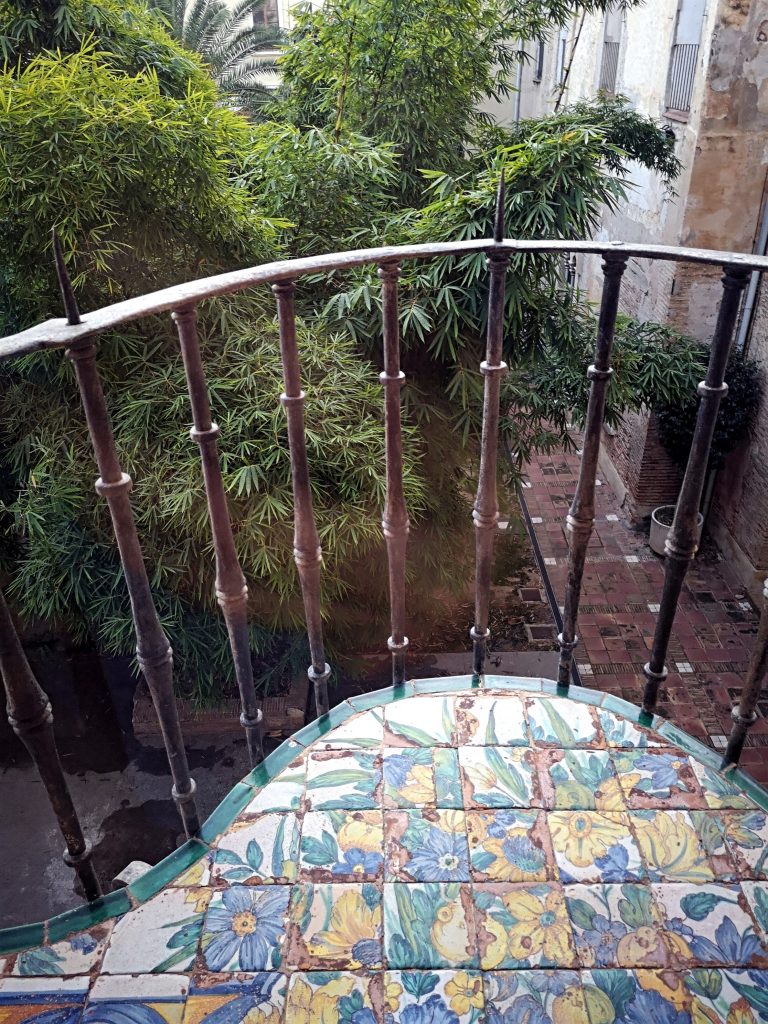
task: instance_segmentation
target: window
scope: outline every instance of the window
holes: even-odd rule
[[[568,36],[568,25],[563,25],[560,29],[558,41],[557,60],[556,83],[560,85],[564,83],[567,64],[566,59],[566,55]]]
[[[538,40],[537,45],[534,62],[533,77],[533,81],[537,83],[541,82],[543,75],[545,45],[544,40]]]
[[[599,84],[598,88],[602,91],[612,95],[616,92],[617,77],[623,18],[623,8],[617,8],[606,13],[605,20],[604,39]]]
[[[678,9],[674,43],[671,51],[665,101],[666,111],[685,116],[689,112],[698,61],[699,42],[706,0],[681,0]]]

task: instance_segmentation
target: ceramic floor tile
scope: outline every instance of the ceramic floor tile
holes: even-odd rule
[[[87,993],[89,980],[85,978],[29,978],[8,977],[0,979],[0,1020],[5,1024],[78,1024]]]
[[[385,742],[392,746],[422,746],[451,745],[455,740],[454,696],[434,695],[436,696],[419,696],[389,704],[385,710]]]
[[[597,969],[583,972],[581,978],[590,1024],[605,1024],[609,1021],[619,1024],[690,1024],[691,997],[680,974],[666,970],[641,969],[634,971],[618,969]],[[711,1024],[706,1018],[701,1018],[702,1024]]]
[[[545,812],[538,810],[510,809],[470,810],[466,816],[472,878],[477,881],[528,882],[545,881],[555,878],[557,873]]]
[[[383,804],[385,808],[432,806],[460,809],[463,805],[456,750],[449,748],[412,748],[390,747],[383,750]]]
[[[681,810],[630,811],[630,820],[650,881],[689,882],[699,884],[715,881],[714,871],[693,823],[690,812]]]
[[[382,878],[383,871],[383,823],[381,810],[366,810],[350,811],[331,810],[304,813],[299,859],[299,876],[302,881],[314,882],[371,881]]]
[[[460,745],[523,746],[528,745],[527,729],[522,700],[517,697],[496,696],[479,694],[457,697],[455,706],[458,741]]]
[[[694,828],[713,871],[715,878],[722,882],[738,881],[742,877],[749,877],[749,872],[741,870],[725,837],[725,825],[722,817],[727,814],[738,814],[751,812],[700,810],[691,810],[689,814]]]
[[[617,811],[625,810],[625,801],[609,753],[604,750],[576,749],[554,749],[538,751],[539,772],[544,803],[548,808]]]
[[[458,755],[461,768],[465,807],[489,808],[496,807],[528,807],[541,805],[538,778],[534,766],[533,753],[530,749],[514,747],[465,746],[459,748]]]
[[[235,885],[226,890],[214,893],[207,910],[201,944],[204,963],[208,970],[218,972],[242,971],[247,972],[276,970],[281,964],[290,890],[289,886],[280,885],[264,886],[251,886]]]
[[[526,703],[531,738],[535,744],[540,745],[570,748],[575,747],[593,747],[599,745],[600,735],[595,709],[588,705],[571,702],[563,699],[536,697],[528,697]]]
[[[608,747],[627,748],[643,748],[663,745],[664,741],[658,736],[647,730],[600,707],[597,711],[599,721]]]
[[[703,765],[693,759],[692,767],[704,793],[706,804],[713,808],[727,808],[756,809],[754,803],[746,796],[739,787],[722,773]]]
[[[122,975],[99,977],[95,982],[81,1020],[82,1024],[125,1024],[129,1022],[140,1022],[144,1024],[181,1024],[189,985],[188,978],[179,976],[160,976],[151,974],[126,976]]]
[[[295,880],[297,875],[299,844],[299,825],[295,814],[267,813],[251,820],[240,820],[231,826],[219,841],[215,849],[211,877],[213,882],[244,883],[286,883]]]
[[[722,832],[728,850],[736,866],[738,877],[746,879],[768,879],[768,815],[762,810],[723,810],[712,813]]]
[[[282,1024],[287,978],[278,973],[259,973],[230,976],[212,975],[191,986],[184,1010],[183,1024],[245,1024]]]
[[[211,896],[211,890],[203,888],[168,888],[118,920],[114,926],[102,966],[102,974],[114,974],[184,972],[189,968],[196,954],[205,911]]]
[[[526,884],[487,883],[475,885],[473,890],[475,920],[480,966],[484,970],[500,970],[539,967],[576,967],[576,959],[571,927],[568,916],[562,887],[554,883]]]
[[[579,973],[569,970],[548,970],[542,969],[489,972],[484,977],[487,1018],[490,1024],[528,1024],[590,1024]]]
[[[741,888],[757,925],[758,932],[764,942],[768,942],[768,883],[760,882],[745,881],[741,883]]]
[[[651,889],[643,884],[627,883],[595,886],[585,885],[566,886],[566,903],[573,929],[580,966],[587,968],[633,967],[671,967],[672,959],[669,947],[665,941],[664,920],[654,901]]]
[[[294,886],[291,902],[289,932],[285,961],[287,968],[305,970],[309,969],[338,970],[378,969],[382,964],[382,929],[381,888],[372,883],[354,884],[319,883]]]
[[[763,970],[751,970],[699,968],[683,974],[684,984],[693,998],[691,1008],[693,1020],[705,1024],[756,1024],[760,1021],[768,1020],[768,972]]]
[[[652,886],[655,901],[666,919],[667,939],[677,966],[717,965],[738,964],[745,966],[768,967],[768,958],[755,931],[753,920],[747,909],[747,902],[738,885],[705,884],[700,886],[681,884],[662,884]]]
[[[290,977],[286,1005],[285,1018],[286,1024],[343,1024],[376,1024],[377,1018],[374,1014],[374,1006],[380,1004],[382,980],[380,976],[371,978],[360,974],[353,974],[347,971],[341,972],[324,971],[320,972],[295,973]]]
[[[251,815],[264,812],[277,811],[299,810],[304,795],[306,779],[305,760],[301,759],[298,763],[290,766],[276,776],[259,791],[253,800],[245,809],[244,814]]]
[[[337,748],[354,749],[377,749],[381,747],[383,739],[384,720],[383,709],[378,708],[359,713],[344,722],[314,744],[313,749],[320,750]]]
[[[574,811],[553,811],[548,814],[548,823],[561,882],[617,882],[642,880],[645,876],[639,849],[630,831],[628,814],[619,812]]]
[[[393,969],[422,968],[478,967],[470,886],[457,883],[384,883],[384,909],[385,955],[388,966]]]
[[[662,748],[650,750],[632,750],[613,753],[613,757],[620,783],[630,809],[659,808],[704,808],[708,806],[694,773],[689,758],[673,751]]]
[[[373,808],[379,805],[378,791],[381,781],[381,759],[378,754],[360,751],[330,750],[310,754],[307,760],[307,774],[306,799],[310,809],[354,809]]]
[[[109,921],[92,929],[74,934],[62,941],[20,952],[15,958],[12,974],[22,976],[56,976],[88,974],[99,966],[114,923]]]
[[[390,882],[468,882],[470,878],[469,852],[464,811],[445,809],[403,809],[386,811],[384,817],[385,839],[385,881]]]
[[[474,1024],[484,1018],[483,1009],[485,1005],[483,979],[479,972],[470,970],[454,971],[387,971],[384,976],[384,1003],[386,1024],[418,1024],[444,1021],[448,1024]]]

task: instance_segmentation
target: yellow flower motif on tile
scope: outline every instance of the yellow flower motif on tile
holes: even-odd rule
[[[281,1012],[275,1007],[267,1008],[256,1008],[249,1010],[242,1019],[242,1024],[281,1024]]]
[[[569,987],[560,995],[555,998],[553,1002],[551,1015],[553,1024],[589,1024],[583,989],[578,984]]]
[[[656,971],[644,969],[640,969],[635,972],[635,976],[640,986],[645,990],[658,992],[665,1000],[671,1003],[680,1011],[685,1011],[689,1009],[691,1002],[691,997],[684,985],[680,975],[670,970],[666,971]]]
[[[667,952],[661,932],[656,928],[644,925],[622,937],[619,941],[617,948],[618,959],[620,963],[640,966],[647,962],[650,966],[665,961]]]
[[[658,871],[671,878],[690,881],[709,881],[714,877],[693,827],[687,823],[684,812],[658,812],[650,819],[638,817],[634,822],[638,845],[649,867]]]
[[[437,910],[431,930],[431,937],[432,943],[443,958],[450,962],[460,960],[466,956],[467,933],[463,908],[459,902],[445,904]]]
[[[484,997],[481,978],[477,975],[470,977],[466,971],[459,971],[445,986],[445,994],[449,997],[451,1009],[460,1016],[468,1013],[471,1008],[483,1009],[484,1003]]]
[[[381,852],[383,841],[383,831],[380,821],[376,823],[375,812],[372,816],[363,814],[359,817],[350,817],[340,828],[337,835],[337,841],[340,848],[345,851],[349,849],[358,849],[364,852]]]
[[[508,932],[508,948],[514,959],[527,960],[541,953],[552,964],[562,964],[571,960],[570,928],[562,896],[555,890],[550,891],[542,900],[530,892],[524,890],[506,894],[503,898],[504,905],[518,921]]]
[[[746,999],[742,997],[730,1008],[726,1022],[726,1024],[757,1024],[757,1020],[753,1013],[752,1007],[749,1004]]]
[[[291,987],[286,1007],[286,1020],[290,1020],[291,1024],[338,1024],[339,1017],[338,1004],[340,998],[349,995],[354,987],[354,979],[342,977],[334,980],[321,987],[314,989],[302,979],[298,978]],[[246,1016],[247,1024],[262,1024],[261,1021],[253,1022]],[[279,1015],[276,1023],[279,1024]]]
[[[384,998],[388,1008],[392,1013],[396,1012],[399,1006],[400,997],[403,992],[403,987],[398,983],[394,981],[387,981],[385,985],[384,994]]]
[[[513,845],[515,840],[524,840],[529,848],[538,852],[529,839],[525,828],[513,828],[508,830],[505,839],[489,838],[482,843],[482,848],[494,857],[493,862],[487,867],[486,872],[489,878],[494,881],[524,882],[529,881],[541,881],[545,876],[543,869],[544,857],[533,859],[529,857],[528,868],[522,856],[516,863],[510,860],[507,852]]]
[[[476,764],[469,764],[465,766],[464,770],[475,790],[481,792],[493,790],[497,783],[497,776],[491,769],[485,766]]]
[[[185,895],[185,903],[190,903],[194,904],[194,909],[196,913],[202,913],[207,909],[211,896],[211,890],[207,889],[192,889]]]
[[[611,777],[601,781],[598,789],[595,794],[595,804],[597,809],[601,811],[623,811],[625,806],[623,797],[621,784],[617,778]],[[640,776],[629,776],[635,779],[635,781],[639,781]],[[634,780],[630,789],[635,785]]]
[[[333,960],[346,959],[352,969],[358,969],[363,966],[362,961],[358,960],[353,952],[358,945],[367,952],[371,941],[377,937],[381,927],[381,906],[370,908],[360,894],[354,891],[345,891],[334,904],[328,929],[317,933],[307,944],[310,954],[319,958]]]
[[[593,864],[596,858],[603,856],[610,848],[628,836],[628,826],[623,818],[611,818],[603,815],[578,811],[560,812],[550,815],[550,829],[555,850],[564,853],[569,862],[578,867],[587,867]]]
[[[697,997],[692,1001],[690,1012],[692,1024],[722,1024],[722,1018],[714,1008],[708,1007]],[[757,1024],[756,1018],[747,1018],[748,1024]]]
[[[412,767],[406,778],[405,784],[398,789],[403,798],[416,805],[433,802],[435,793],[431,766],[417,764]]]

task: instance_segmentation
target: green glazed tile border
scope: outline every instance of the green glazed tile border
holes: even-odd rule
[[[353,715],[359,710],[351,706],[345,701],[330,710],[328,714],[309,723],[293,734],[290,738],[295,742],[306,747],[331,731]]]
[[[194,864],[209,850],[208,845],[198,839],[193,839],[186,842],[160,861],[149,871],[128,886],[128,892],[136,902],[141,903],[155,895],[175,878]]]
[[[84,930],[111,918],[119,916],[132,909],[132,905],[127,889],[122,889],[111,893],[94,902],[63,913],[49,920],[47,928],[47,942],[54,943],[61,940],[71,933]]]
[[[254,797],[254,789],[263,786],[307,749],[290,737],[232,789],[204,823],[197,838],[190,840],[161,861],[128,888],[111,893],[95,902],[63,913],[43,922],[0,929],[0,955],[59,941],[67,936],[128,912],[135,903],[147,900],[202,857],[208,849],[207,843],[226,829]],[[311,723],[298,733],[306,744],[314,741],[307,738],[311,732],[317,739],[355,713],[426,692],[453,692],[473,688],[473,675],[415,681],[353,697],[335,708],[322,722]],[[720,755],[666,720],[654,716],[651,728],[708,766],[720,770]],[[587,688],[571,686],[565,699],[604,707],[636,723],[646,724],[640,709],[617,697]],[[533,677],[485,676],[485,689],[514,690],[565,696],[554,681]],[[739,768],[727,774],[761,808],[768,811],[768,791]]]

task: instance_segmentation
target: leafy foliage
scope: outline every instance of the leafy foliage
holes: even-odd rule
[[[710,471],[720,468],[728,454],[748,438],[762,396],[762,374],[758,364],[733,352],[727,366],[725,377],[728,387],[727,395],[722,399],[713,437],[709,463]],[[685,468],[693,437],[700,400],[694,388],[687,389],[685,396],[675,401],[663,398],[653,405],[657,416],[660,441],[674,462]],[[706,365],[706,349],[698,345],[702,370]]]

